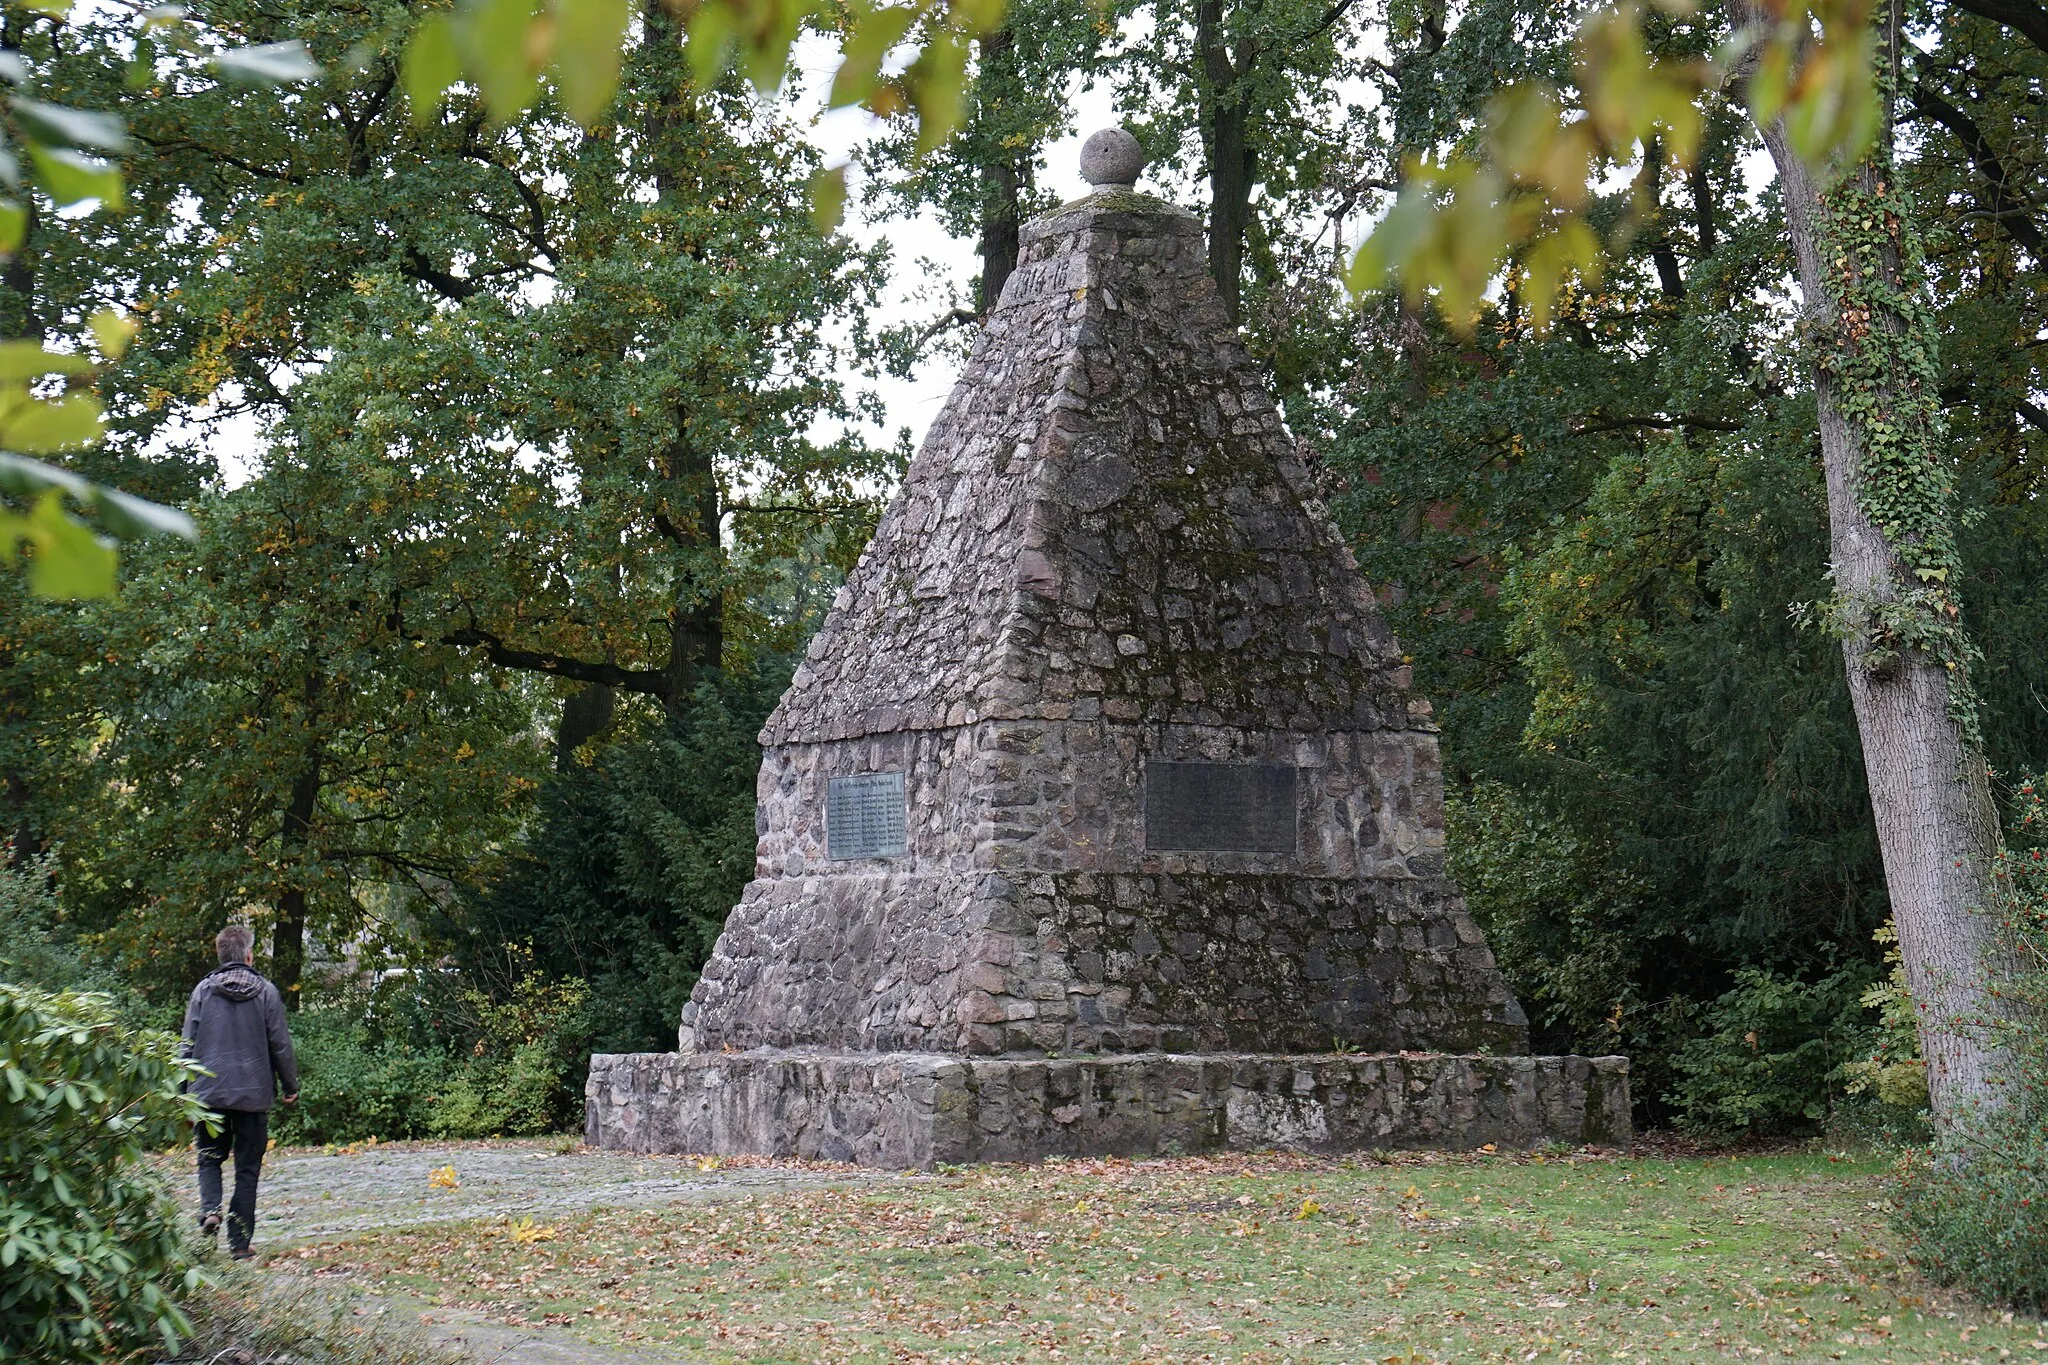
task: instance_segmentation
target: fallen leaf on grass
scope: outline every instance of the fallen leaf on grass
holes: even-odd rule
[[[459,1181],[455,1168],[451,1165],[445,1165],[430,1172],[428,1180],[430,1187],[454,1190],[459,1188]]]

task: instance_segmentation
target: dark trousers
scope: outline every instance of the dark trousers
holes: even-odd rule
[[[220,1210],[222,1198],[222,1166],[232,1152],[234,1163],[234,1189],[225,1221],[231,1251],[247,1251],[255,1223],[258,1180],[267,1142],[267,1111],[216,1110],[217,1132],[209,1132],[206,1124],[197,1125],[198,1175],[202,1215]]]

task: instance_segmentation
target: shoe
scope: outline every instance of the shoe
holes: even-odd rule
[[[211,1211],[202,1215],[199,1221],[200,1231],[204,1237],[211,1239],[217,1236],[222,1224],[222,1217],[218,1211]]]
[[[232,1249],[230,1254],[232,1259],[238,1261],[247,1261],[254,1258],[253,1250],[246,1248]]]

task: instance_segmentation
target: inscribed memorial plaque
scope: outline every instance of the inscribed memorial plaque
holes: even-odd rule
[[[907,852],[904,774],[899,771],[887,771],[828,778],[826,821],[828,858],[835,860],[902,856]]]
[[[1297,848],[1296,769],[1290,765],[1164,761],[1149,760],[1145,769],[1146,848],[1158,851],[1225,851],[1293,853]]]

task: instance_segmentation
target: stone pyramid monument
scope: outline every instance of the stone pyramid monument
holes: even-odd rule
[[[679,1053],[594,1057],[586,1110],[592,1145],[648,1150],[793,1154],[891,1165],[1288,1143],[1331,1148],[1628,1141],[1627,1061],[1528,1056],[1528,1024],[1444,868],[1443,791],[1431,714],[1219,301],[1194,216],[1131,188],[1142,162],[1127,132],[1091,138],[1082,162],[1096,192],[1025,227],[1021,257],[951,397],[761,737],[757,869],[683,1013]]]

